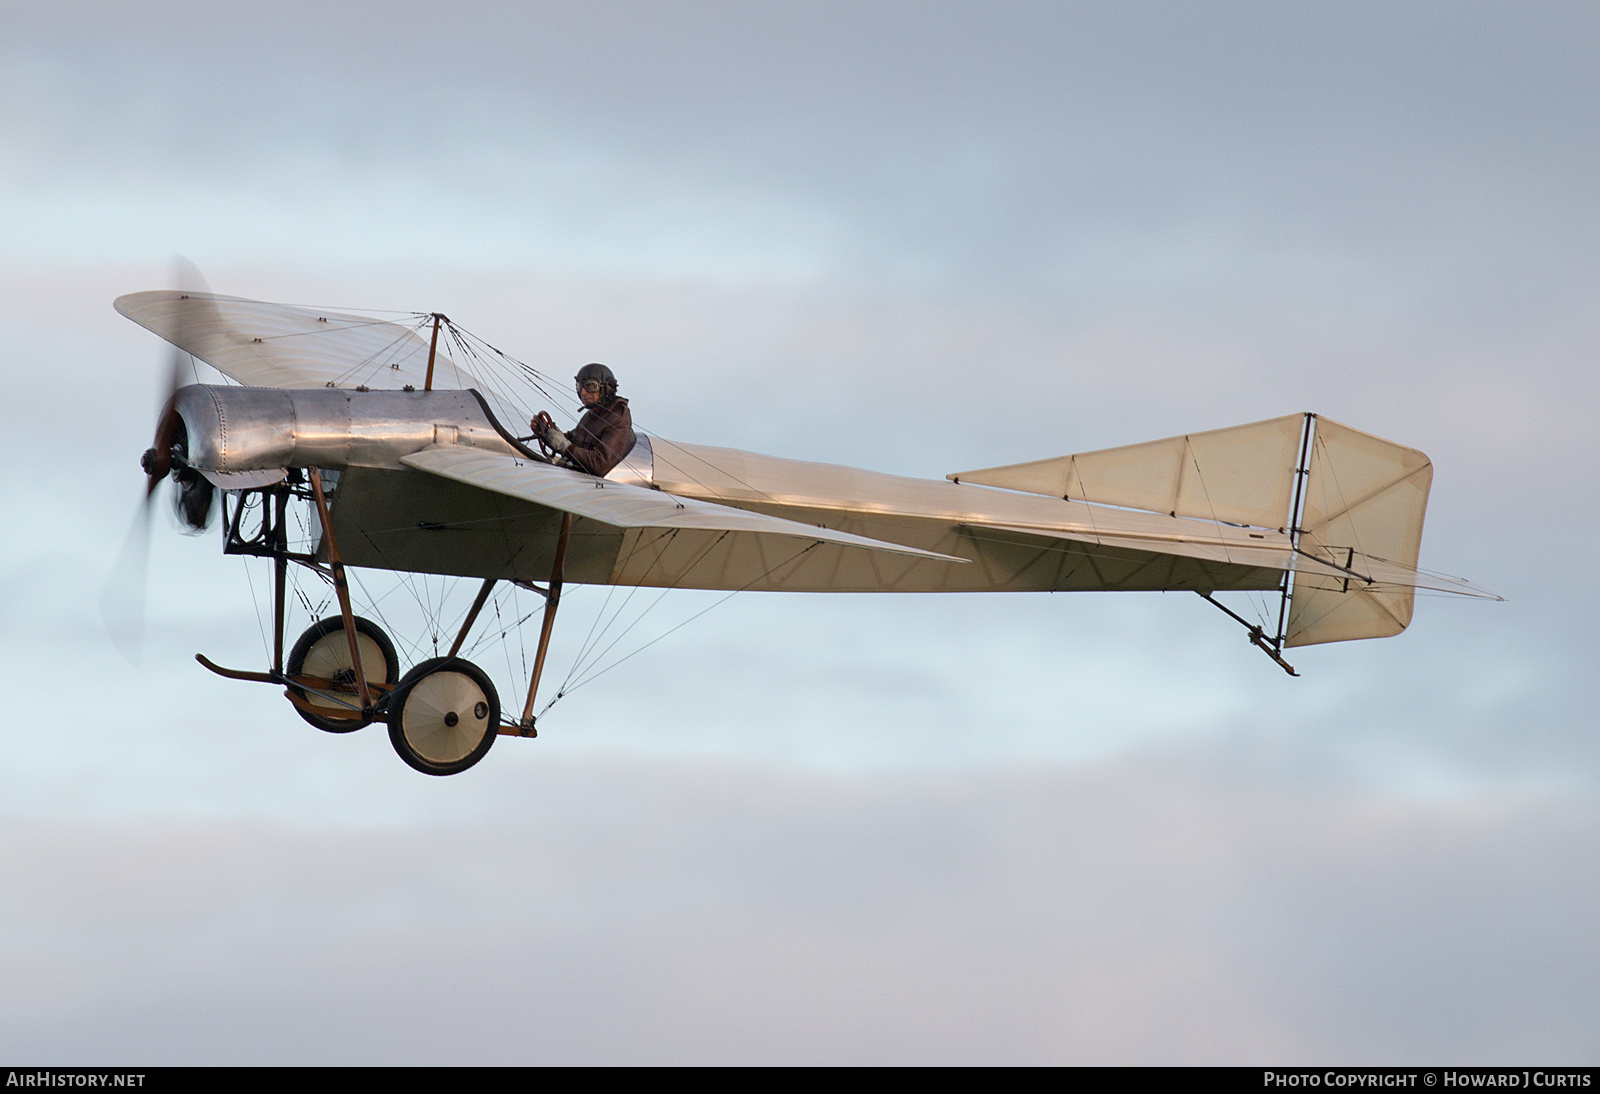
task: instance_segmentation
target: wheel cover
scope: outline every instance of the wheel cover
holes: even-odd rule
[[[306,652],[301,669],[303,675],[331,680],[342,670],[353,669],[346,632],[342,628],[333,631],[316,640]],[[383,649],[372,637],[358,630],[357,637],[363,675],[369,683],[382,683],[386,682],[387,662]],[[353,686],[342,690],[355,691]]]
[[[459,762],[471,754],[490,731],[488,698],[481,687],[469,675],[451,670],[431,672],[410,687],[401,714],[401,729],[408,745],[425,761],[441,766]]]

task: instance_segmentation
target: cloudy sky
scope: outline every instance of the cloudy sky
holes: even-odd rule
[[[44,1062],[1596,1062],[1600,1027],[1600,749],[1595,738],[1594,417],[1600,406],[1600,12],[1583,4],[660,4],[0,3],[0,357],[11,465],[0,481],[0,647],[12,701],[0,748],[0,1056]],[[1297,650],[1291,681],[1198,598],[1162,594],[920,597],[740,596],[675,631],[550,711],[537,742],[505,739],[468,775],[429,780],[399,763],[379,728],[336,738],[301,724],[274,690],[210,677],[191,658],[261,664],[257,572],[157,523],[144,654],[130,666],[107,639],[97,604],[132,517],[164,365],[158,342],[110,310],[116,294],[166,285],[175,252],[194,260],[220,293],[357,308],[437,310],[551,375],[607,360],[651,433],[928,477],[1312,410],[1429,452],[1436,470],[1421,563],[1495,589],[1506,604],[1426,598],[1402,637]],[[551,665],[564,674],[606,594],[581,588],[565,603]],[[635,647],[715,602],[682,592],[640,622]]]

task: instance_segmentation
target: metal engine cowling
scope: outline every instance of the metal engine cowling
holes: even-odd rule
[[[173,399],[187,431],[187,462],[198,471],[217,477],[298,467],[400,469],[399,457],[442,443],[467,445],[517,455],[474,392],[460,390],[419,392],[385,390],[361,392],[342,389],[280,389],[196,384],[181,388]]]

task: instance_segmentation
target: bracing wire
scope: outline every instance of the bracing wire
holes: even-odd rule
[[[820,545],[823,541],[814,541],[789,558],[775,565],[742,586],[727,593],[716,601],[643,645],[602,668],[596,669],[569,685],[564,685],[540,712],[540,717],[567,695],[593,682],[645,650],[725,603],[740,593],[748,590],[780,569],[793,564]]]
[[[617,586],[613,584],[609,589],[605,600],[591,625],[590,629],[579,649],[564,681],[570,681],[591,649],[601,641],[608,630],[626,611],[642,585],[634,584],[610,621],[596,633],[596,631],[614,597]],[[626,572],[638,549],[643,537],[634,537],[627,554],[618,564],[618,572]],[[661,537],[663,547],[644,572],[646,577],[659,561],[676,535]]]
[[[719,545],[726,539],[729,533],[724,532],[711,542],[688,564],[682,567],[678,577],[670,584],[642,611],[638,617],[602,650],[594,654],[591,664],[596,663],[608,653],[652,611],[661,603],[667,593],[678,587],[696,567]],[[676,529],[659,538],[661,548],[651,562],[618,611],[595,638],[593,646],[597,647],[607,630],[614,625],[651,572],[663,559],[678,535]],[[575,660],[559,690],[565,690],[566,684],[582,671],[579,659]]]
[[[251,593],[252,606],[256,616],[264,654],[270,656],[272,645],[265,626],[261,611],[260,596],[256,590],[253,578],[250,572],[250,567],[246,565],[245,570]]]

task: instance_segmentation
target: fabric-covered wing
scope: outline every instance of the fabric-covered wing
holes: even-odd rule
[[[163,290],[129,294],[116,299],[113,306],[121,314],[246,386],[294,388],[313,387],[400,389],[409,385],[421,391],[425,381],[430,343],[408,325],[370,317],[217,295]],[[485,390],[484,385],[440,351],[435,358],[434,387]]]
[[[716,543],[725,543],[728,551],[738,554],[741,539],[776,537],[811,541],[961,564],[964,559],[765,515],[597,478],[550,465],[462,447],[446,446],[427,449],[401,458],[402,463],[422,471],[622,529],[651,529],[678,533],[676,549],[687,555],[705,554]]]

